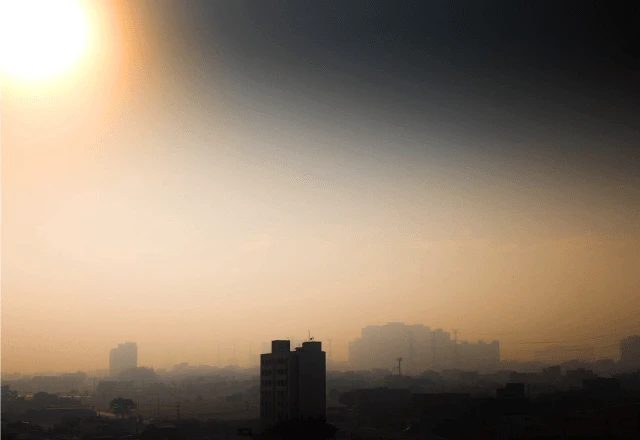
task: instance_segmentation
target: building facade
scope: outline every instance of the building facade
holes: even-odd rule
[[[307,418],[326,418],[326,354],[322,349],[321,342],[315,341],[308,341],[291,351],[290,341],[286,340],[272,341],[271,353],[262,354],[260,361],[261,378],[260,389],[261,400],[260,411],[262,429],[267,429],[283,421]]]
[[[125,342],[127,343],[118,344],[118,347],[111,349],[110,353],[109,370],[109,375],[112,377],[116,377],[124,371],[137,368],[137,357],[138,353],[137,344],[133,342]]]

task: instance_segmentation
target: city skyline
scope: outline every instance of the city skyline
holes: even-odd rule
[[[421,330],[411,336],[411,344],[407,347],[398,349],[398,355],[403,353],[409,363],[408,370],[413,374],[431,369],[460,368],[467,371],[473,371],[486,369],[493,370],[502,362],[540,363],[549,365],[572,361],[591,362],[608,359],[624,364],[621,347],[626,344],[634,345],[639,335],[628,335],[616,341],[614,350],[609,349],[613,344],[608,344],[605,351],[601,347],[590,345],[562,345],[571,342],[586,342],[561,340],[555,341],[528,341],[528,345],[532,346],[531,355],[525,358],[505,358],[502,351],[502,343],[498,340],[472,339],[460,336],[460,329],[453,329],[449,332],[440,328],[432,329],[421,324],[406,324],[402,322],[388,322],[381,325],[370,325],[362,328],[360,334],[355,338],[347,342],[344,358],[335,358],[333,351],[333,339],[325,339],[328,367],[339,371],[378,368],[393,370],[396,364],[395,355],[386,355],[388,362],[381,364],[369,361],[355,360],[351,358],[351,345],[362,341],[366,330],[370,335],[373,328],[383,329],[401,326],[413,333],[410,328],[421,328],[429,333],[441,335],[448,344],[456,344],[460,349],[475,350],[482,345],[488,349],[495,343],[497,348],[497,362],[474,364],[475,361],[435,362],[431,339],[422,341],[419,336]],[[164,364],[156,364],[144,361],[138,363],[138,347],[136,342],[117,343],[117,347],[109,349],[105,365],[85,366],[63,370],[47,369],[38,369],[22,371],[2,371],[2,375],[53,375],[78,371],[89,372],[98,377],[118,377],[119,372],[137,367],[151,368],[160,371],[176,371],[176,368],[196,368],[204,367],[227,368],[259,368],[259,355],[270,352],[270,342],[262,341],[258,350],[254,347],[259,344],[246,344],[239,347],[237,343],[231,341],[221,352],[219,343],[211,352],[216,356],[215,361],[203,362],[183,358]],[[133,360],[124,367],[113,367],[113,351],[120,351],[130,346],[134,349]],[[294,349],[309,341],[315,340],[308,331],[309,337],[304,339],[286,338]],[[382,347],[372,350],[365,350],[360,356],[380,356]],[[429,359],[412,365],[412,351],[420,358],[419,351]],[[406,339],[393,342],[392,347],[402,347],[402,343]],[[635,353],[632,358],[640,356]],[[404,329],[401,333],[406,337]]]

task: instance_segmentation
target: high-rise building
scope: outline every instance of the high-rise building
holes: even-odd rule
[[[111,349],[110,353],[109,370],[109,375],[112,377],[116,377],[124,371],[137,368],[137,356],[138,352],[136,343],[132,342],[125,342],[127,343],[118,344],[118,347]]]
[[[322,349],[321,342],[312,340],[303,343],[292,352],[289,340],[277,340],[272,342],[271,353],[261,354],[260,368],[261,372],[261,400],[260,411],[262,428],[266,429],[286,420],[313,418],[326,418],[326,354]]]

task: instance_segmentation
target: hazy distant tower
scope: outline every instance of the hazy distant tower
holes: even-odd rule
[[[121,372],[132,369],[137,368],[137,359],[138,353],[137,344],[134,342],[125,342],[127,343],[118,344],[118,347],[110,350],[109,372],[110,376],[114,377],[118,376]]]

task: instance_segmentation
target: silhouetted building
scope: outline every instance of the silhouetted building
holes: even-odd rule
[[[525,398],[525,387],[524,383],[507,383],[505,387],[497,389],[496,395],[498,399],[521,399]]]
[[[592,378],[583,380],[583,389],[587,392],[597,395],[609,395],[617,393],[620,389],[620,383],[618,379],[614,378]]]
[[[357,416],[360,424],[377,428],[384,428],[404,426],[411,410],[412,394],[409,389],[384,388],[362,389],[351,391],[351,405],[355,407]]]
[[[455,343],[451,338],[451,333],[443,331],[443,329],[438,328],[432,332],[430,350],[431,360],[430,367],[441,369],[454,367],[454,352],[458,347],[454,347]]]
[[[500,365],[500,350],[499,341],[495,340],[488,344],[481,340],[474,344],[463,340],[456,348],[457,353],[456,356],[458,364],[454,366],[461,369],[497,369]]]
[[[59,389],[61,384],[60,376],[34,376],[31,380],[32,384],[35,386],[38,391],[53,391]]]
[[[261,354],[261,380],[260,389],[261,401],[260,410],[261,424],[264,429],[271,427],[280,422],[305,418],[326,418],[326,356],[319,341],[310,341],[302,343],[302,347],[296,347],[295,351],[290,351],[290,340],[277,340],[272,342],[271,353]]]
[[[109,372],[110,376],[115,377],[121,372],[137,368],[137,356],[138,352],[136,343],[132,342],[127,342],[122,344],[118,344],[118,348],[113,348],[110,353]]]
[[[558,365],[553,365],[555,366],[551,366],[544,368],[542,374],[545,379],[550,380],[557,380],[561,378],[562,374],[561,367]]]
[[[614,375],[618,369],[616,363],[613,359],[609,358],[602,358],[604,359],[599,359],[594,363],[593,363],[592,367],[595,373],[599,375],[610,376]]]
[[[629,370],[640,369],[640,336],[634,335],[621,340],[620,345],[620,361],[621,367],[625,370]]]
[[[583,368],[578,368],[574,370],[566,370],[566,381],[569,386],[578,388],[583,386],[584,381],[588,379],[593,379],[597,377],[593,371]]]

